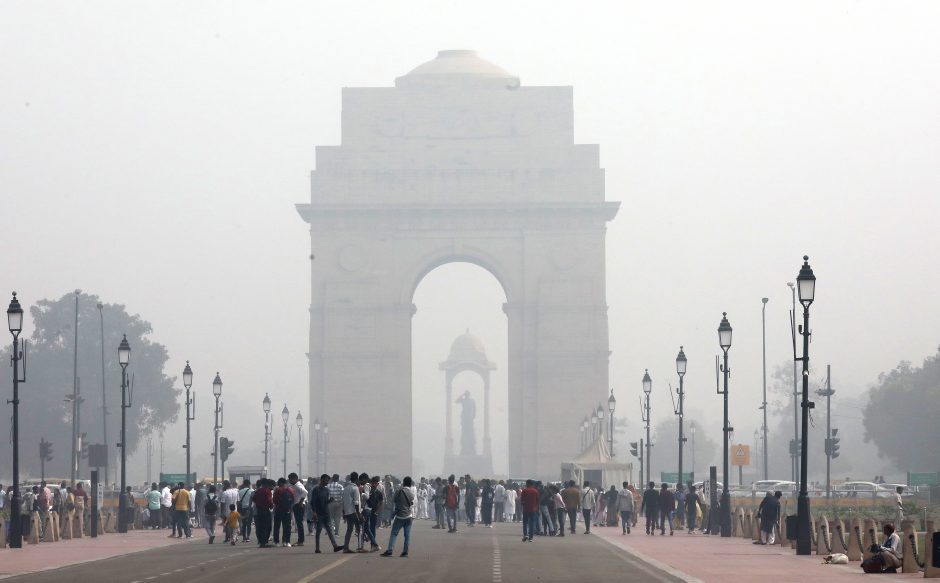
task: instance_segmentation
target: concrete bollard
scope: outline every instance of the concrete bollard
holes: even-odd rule
[[[864,557],[865,551],[862,541],[863,540],[861,528],[864,526],[858,518],[853,518],[850,522],[848,546],[848,555],[850,561],[862,561]]]
[[[848,555],[847,541],[845,539],[845,532],[843,523],[841,519],[834,519],[829,521],[829,530],[831,541],[832,553],[834,554],[839,553]]]
[[[41,525],[39,514],[37,511],[32,511],[29,516],[30,530],[27,540],[27,544],[38,544],[40,540],[39,536]]]
[[[920,567],[917,563],[916,532],[913,527],[913,521],[904,521],[906,529],[899,533],[902,544],[902,566],[901,564],[902,573],[916,573],[920,571]]]
[[[925,578],[940,578],[940,567],[933,566],[935,559],[940,565],[940,557],[935,558],[933,553],[934,541],[940,540],[940,532],[935,532],[934,523],[931,519],[926,522],[927,532],[925,539],[925,547],[924,560],[925,564],[924,573]]]
[[[873,556],[873,554],[870,550],[871,546],[877,543],[877,523],[872,519],[865,519],[862,525],[862,531],[863,559],[867,560]]]
[[[9,520],[2,520],[0,523],[0,548],[7,548],[7,531],[9,527]]]
[[[785,547],[789,546],[786,524],[786,514],[781,513],[778,519],[778,530],[779,540],[775,541],[782,546],[780,547]]]
[[[815,551],[817,555],[825,555],[830,554],[831,545],[829,533],[829,523],[826,517],[822,516],[818,521],[814,521],[816,530],[816,538]]]
[[[105,534],[104,525],[104,513],[100,508],[98,511],[97,529],[97,533],[99,536]]]
[[[59,539],[59,534],[56,528],[56,521],[54,517],[54,511],[50,512],[47,512],[45,516],[40,519],[43,525],[43,530],[44,536],[42,540],[44,542],[57,542]]]
[[[72,522],[72,538],[83,538],[84,520],[83,513],[77,510],[76,509],[75,515]]]
[[[756,514],[753,517],[751,527],[751,537],[753,541],[760,541],[760,521]]]

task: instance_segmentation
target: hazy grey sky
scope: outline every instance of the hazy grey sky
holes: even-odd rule
[[[654,377],[654,418],[667,415],[666,381],[675,381],[673,358],[682,343],[689,357],[688,392],[691,405],[708,412],[712,430],[717,430],[721,405],[713,392],[713,361],[721,312],[726,310],[734,327],[732,416],[742,436],[756,428],[760,388],[760,298],[768,296],[768,360],[771,367],[789,359],[788,288],[807,252],[819,279],[813,317],[815,363],[832,363],[835,387],[856,393],[903,358],[918,362],[937,348],[940,163],[940,3],[931,1],[733,2],[168,2],[7,2],[0,3],[0,228],[5,236],[0,279],[29,303],[79,287],[141,314],[154,324],[154,339],[170,347],[170,373],[192,360],[198,388],[209,394],[213,372],[223,373],[228,421],[260,428],[262,394],[306,413],[309,237],[292,205],[308,201],[314,145],[339,143],[341,86],[385,86],[441,49],[471,47],[531,85],[574,85],[576,141],[600,144],[609,200],[624,202],[608,236],[608,295],[612,357],[611,382],[633,421],[644,367]],[[440,347],[423,361],[434,366],[466,325],[478,332],[505,375],[505,329],[500,311],[474,311],[447,321],[416,317],[416,347]],[[419,311],[445,313],[455,305],[435,291],[481,285],[481,306],[502,302],[492,283],[457,266],[449,279],[419,286]],[[444,387],[439,371],[414,372],[420,382]],[[195,435],[209,438],[209,414],[203,409]]]

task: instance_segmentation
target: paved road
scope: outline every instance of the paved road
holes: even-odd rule
[[[648,565],[594,535],[569,535],[563,538],[537,537],[534,543],[521,543],[521,526],[514,524],[498,524],[493,528],[462,528],[455,535],[432,529],[430,521],[416,521],[409,558],[398,558],[403,540],[399,537],[395,557],[385,559],[376,553],[352,555],[328,552],[316,555],[309,536],[305,547],[260,549],[255,545],[208,545],[204,537],[181,544],[64,568],[11,578],[5,581],[29,583],[50,583],[68,580],[101,583],[174,583],[183,582],[214,583],[249,582],[276,583],[336,583],[377,577],[402,582],[436,581],[486,583],[569,582],[615,577],[624,582],[674,582],[680,580]],[[388,529],[380,529],[379,538],[383,548],[388,538]]]

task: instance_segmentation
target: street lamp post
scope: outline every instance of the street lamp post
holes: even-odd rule
[[[222,425],[220,422],[220,399],[222,392],[223,385],[218,370],[212,385],[215,402],[214,440],[213,467],[213,483],[218,484],[219,445],[219,435]]]
[[[609,397],[607,403],[608,403],[609,419],[609,452],[611,457],[614,457],[614,414],[616,406],[616,400],[613,394],[613,389],[611,388]]]
[[[692,456],[692,476],[694,477],[696,469],[695,462],[695,442],[696,426],[693,420],[690,425]]]
[[[269,461],[269,447],[271,435],[270,413],[271,409],[271,401],[267,393],[266,394],[263,400],[263,410],[265,415],[264,438],[264,466],[265,478],[267,476]]]
[[[651,451],[650,428],[650,397],[652,384],[652,380],[648,373],[648,369],[646,369],[642,381],[643,392],[645,393],[645,415],[643,420],[646,424],[646,452],[645,456],[646,470],[646,477],[647,481],[652,481],[651,466]],[[641,485],[645,487],[646,484]]]
[[[118,349],[121,371],[121,429],[119,446],[121,450],[121,469],[119,503],[118,533],[127,533],[126,490],[126,444],[127,440],[126,431],[126,412],[129,407],[127,396],[127,380],[126,369],[129,364],[131,349],[124,333]]]
[[[186,442],[184,446],[186,450],[186,480],[188,484],[191,480],[191,433],[190,422],[195,419],[195,400],[193,395],[192,399],[190,392],[192,384],[193,373],[188,360],[187,360],[182,374],[184,386],[186,390]]]
[[[591,416],[591,429],[592,443],[597,437],[597,425],[598,421],[597,410],[593,409]]]
[[[281,411],[284,427],[283,452],[283,476],[287,477],[287,447],[289,442],[288,431],[289,411],[285,403],[282,413]]]
[[[303,477],[302,468],[302,451],[304,446],[303,439],[303,419],[302,414],[298,411],[296,418],[296,424],[298,428],[298,476]]]
[[[793,425],[794,431],[790,449],[791,465],[791,481],[797,481],[798,477],[797,462],[797,444],[799,440],[798,413],[799,409],[798,400],[797,369],[797,361],[794,359],[793,370],[793,390],[792,394],[793,400]],[[796,288],[794,282],[788,282],[787,286],[791,289],[792,305],[791,319],[796,317]]]
[[[324,461],[323,463],[324,467],[324,473],[327,473],[329,468],[328,458],[329,452],[329,430],[328,423],[325,423],[323,429],[323,439]]]
[[[605,422],[604,424],[605,413],[602,407],[599,404],[597,408],[598,426],[598,437],[603,438],[605,431]]]
[[[766,362],[766,306],[770,298],[766,297],[762,299],[762,354],[763,398],[762,406],[763,414],[763,477],[764,481],[768,479],[767,426],[767,385]]]
[[[22,548],[22,533],[20,515],[19,469],[18,393],[19,383],[25,382],[25,341],[20,342],[19,337],[22,330],[23,316],[23,311],[14,291],[7,312],[9,330],[13,337],[13,343],[11,357],[13,369],[13,408],[11,434],[12,440],[13,487],[10,503],[10,539],[9,543],[11,548]],[[22,372],[19,368],[19,360],[24,360]]]
[[[680,350],[676,358],[676,369],[679,377],[678,400],[678,408],[676,412],[679,419],[678,454],[678,470],[677,485],[683,483],[683,450],[686,439],[683,432],[684,410],[684,378],[687,368],[687,358],[681,345]]]
[[[322,472],[321,467],[321,447],[320,436],[321,426],[318,418],[315,418],[314,428],[315,432],[316,460],[316,464],[315,475],[317,479]]]
[[[723,485],[720,506],[720,533],[722,537],[731,537],[731,515],[729,487],[730,483],[729,474],[729,447],[730,433],[734,430],[729,424],[728,391],[728,380],[729,376],[728,359],[728,352],[732,343],[732,328],[725,312],[718,328],[719,343],[723,353],[723,360],[721,368],[723,375],[723,388],[719,392],[723,397]]]
[[[101,406],[103,435],[101,444],[108,444],[107,420],[106,391],[105,368],[104,326],[103,319],[103,304],[99,301],[96,305],[99,312],[101,348],[101,371],[102,399]],[[110,455],[105,457],[104,474],[104,484],[109,483],[109,461]]]
[[[797,278],[797,284],[799,300],[803,307],[803,324],[800,329],[800,333],[803,337],[803,350],[801,360],[803,365],[802,372],[803,376],[802,391],[802,440],[800,454],[800,488],[798,500],[797,539],[797,555],[810,555],[812,549],[810,515],[810,505],[808,495],[808,436],[809,410],[815,406],[809,399],[809,343],[811,332],[809,326],[809,308],[814,300],[816,278],[808,262],[808,256],[804,256],[804,263]]]

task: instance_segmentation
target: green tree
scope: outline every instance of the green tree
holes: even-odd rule
[[[53,443],[54,459],[46,465],[46,475],[69,478],[71,457],[72,403],[65,400],[73,391],[73,364],[75,308],[75,294],[69,293],[60,298],[40,300],[30,308],[32,331],[25,329],[24,335],[29,334],[26,384],[20,386],[20,433],[21,471],[28,475],[39,475],[39,442],[42,437]],[[108,425],[109,458],[113,461],[119,453],[121,400],[120,382],[121,372],[117,359],[117,349],[124,333],[133,349],[127,376],[134,379],[133,401],[127,412],[127,451],[129,456],[137,447],[141,436],[175,421],[179,408],[177,397],[181,391],[173,387],[175,379],[164,374],[164,366],[168,358],[166,347],[149,339],[152,326],[138,315],[129,315],[121,304],[103,304],[104,332],[104,372]],[[80,294],[78,320],[78,373],[82,402],[80,416],[82,432],[87,434],[85,443],[103,443],[102,404],[101,327],[97,295]],[[4,395],[12,395],[12,382],[9,374],[0,377],[0,388]],[[7,468],[11,463],[11,449],[5,446],[0,452],[0,462]],[[10,430],[10,416],[4,415],[0,420],[0,431],[7,436]],[[82,460],[82,477],[87,478],[87,460]],[[9,362],[10,348],[6,346],[2,358]]]
[[[863,422],[865,430],[865,441],[874,441],[880,456],[889,458],[898,468],[914,471],[923,470],[932,471],[940,469],[940,449],[932,444],[938,433],[937,419],[940,415],[940,347],[938,353],[925,359],[922,367],[916,368],[908,362],[901,362],[894,370],[879,375],[878,384],[869,391],[867,404],[863,411]]]

